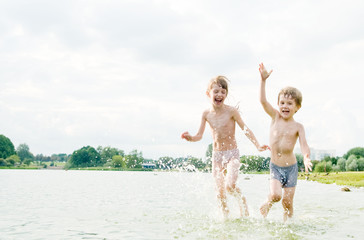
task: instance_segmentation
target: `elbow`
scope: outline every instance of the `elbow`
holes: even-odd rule
[[[202,135],[198,135],[200,134],[196,135],[192,140],[194,142],[200,141],[202,139]]]

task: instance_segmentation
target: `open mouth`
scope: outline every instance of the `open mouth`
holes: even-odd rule
[[[215,101],[217,104],[221,104],[223,100],[221,99],[215,99]]]
[[[289,114],[290,111],[288,110],[282,110],[282,113],[287,114]]]

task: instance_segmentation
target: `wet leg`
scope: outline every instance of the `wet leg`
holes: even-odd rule
[[[226,219],[228,216],[229,212],[227,204],[227,200],[225,186],[225,181],[224,170],[221,166],[217,164],[213,164],[213,176],[215,179],[217,194],[218,201],[223,213],[223,215]]]
[[[288,218],[292,218],[293,216],[293,200],[295,192],[295,187],[291,187],[289,188],[284,188],[283,198],[282,200],[282,204],[284,211],[283,215],[283,219],[285,222]]]
[[[282,197],[282,187],[280,181],[276,180],[278,179],[271,178],[270,183],[270,193],[266,202],[260,207],[260,211],[262,215],[264,218],[268,215],[269,211],[274,203],[280,201]]]
[[[230,161],[228,165],[227,166],[227,175],[226,177],[227,181],[226,188],[230,194],[231,194],[237,199],[239,206],[240,211],[240,215],[241,217],[245,216],[249,216],[249,213],[247,204],[246,199],[242,194],[240,188],[236,186],[236,184],[239,174],[239,170],[241,165],[239,160],[235,159],[231,161]]]

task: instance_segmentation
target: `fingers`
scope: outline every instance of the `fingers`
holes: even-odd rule
[[[185,132],[181,134],[181,138],[184,139],[186,139],[187,141],[187,139],[186,135],[190,133],[187,132]]]
[[[260,146],[258,147],[258,151],[260,151],[271,150],[269,146],[267,145],[262,145],[264,146]]]

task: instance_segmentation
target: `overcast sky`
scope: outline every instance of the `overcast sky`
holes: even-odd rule
[[[145,158],[192,156],[203,157],[212,137],[208,126],[202,141],[195,143],[183,142],[179,136],[185,131],[196,133],[199,127],[202,111],[211,106],[205,94],[208,81],[216,75],[226,75],[230,80],[230,89],[227,104],[238,106],[244,121],[263,145],[268,143],[270,119],[259,103],[258,93],[260,81],[258,65],[261,61],[273,72],[267,83],[267,99],[276,107],[278,90],[288,85],[294,86],[301,90],[303,95],[302,107],[294,117],[304,125],[309,146],[318,149],[333,149],[339,157],[353,147],[364,146],[364,29],[364,0],[298,1],[267,0],[235,1],[188,0],[183,1],[151,0],[110,1],[74,0],[64,1],[0,0],[0,134],[7,136],[16,146],[25,142],[33,154],[71,153],[84,146],[109,146],[121,149],[128,153],[134,149],[142,152]],[[238,127],[237,137],[241,154],[259,154]]]

